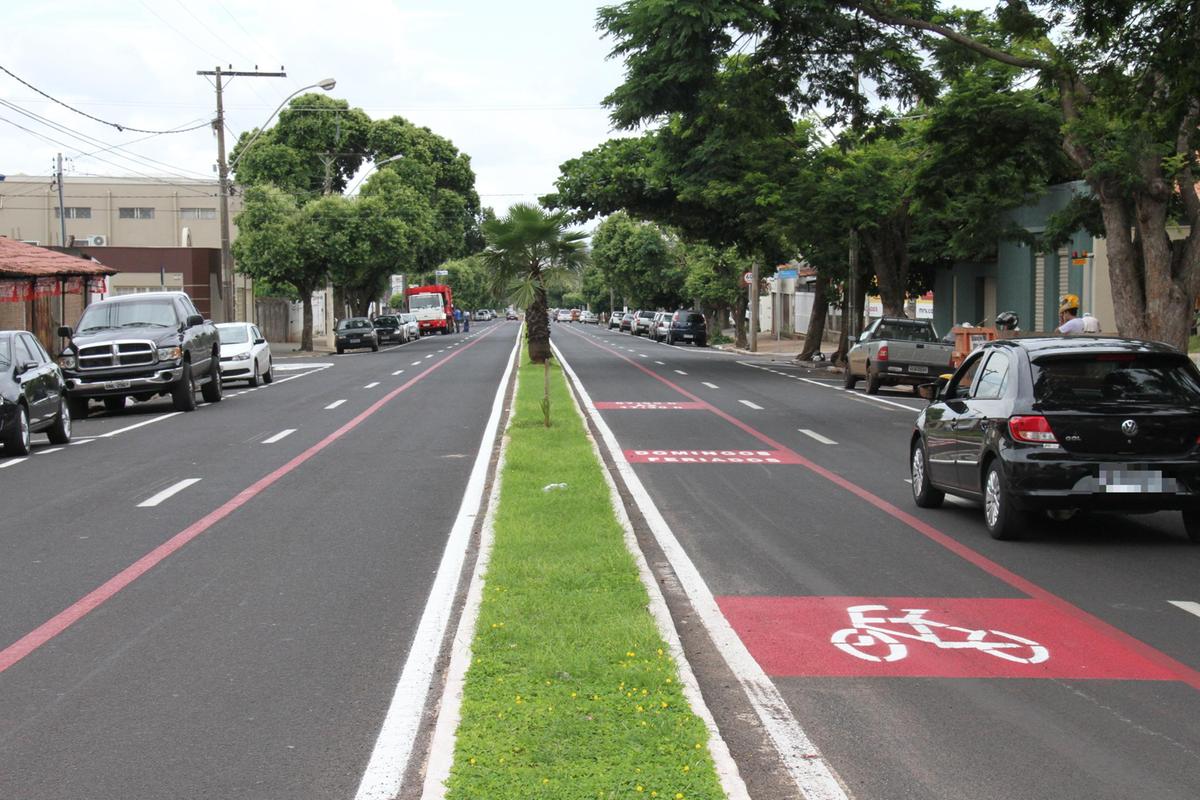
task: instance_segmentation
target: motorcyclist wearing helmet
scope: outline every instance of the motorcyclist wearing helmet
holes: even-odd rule
[[[1085,332],[1085,324],[1079,317],[1079,300],[1077,296],[1072,294],[1068,294],[1061,297],[1059,311],[1060,325],[1056,331],[1063,334],[1077,334]]]

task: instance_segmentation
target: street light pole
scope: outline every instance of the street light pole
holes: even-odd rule
[[[347,194],[353,194],[356,189],[360,186],[371,173],[386,164],[404,158],[404,154],[396,154],[380,161],[374,162],[352,187],[347,191]]]
[[[236,316],[236,304],[234,293],[233,265],[230,241],[230,224],[228,203],[229,191],[229,166],[226,162],[225,134],[225,123],[223,105],[223,76],[260,77],[286,77],[286,72],[224,71],[218,66],[212,71],[205,70],[197,71],[198,75],[215,77],[216,103],[216,117],[213,122],[213,127],[216,132],[218,147],[218,180],[221,253],[221,277],[220,286],[223,304],[223,321],[233,321]]]

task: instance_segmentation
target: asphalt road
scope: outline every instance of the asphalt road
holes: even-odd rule
[[[165,798],[353,798],[380,728],[462,497],[518,326],[498,322],[473,326],[470,334],[426,338],[403,346],[324,357],[276,358],[276,382],[255,390],[228,383],[224,401],[179,415],[162,399],[76,422],[72,445],[54,449],[39,435],[28,459],[0,458],[0,609],[0,798],[22,800]]]
[[[986,800],[1155,797],[1194,800],[1200,791],[1200,549],[1187,543],[1178,515],[1095,515],[1069,522],[1035,525],[1021,542],[998,542],[988,538],[978,506],[951,500],[940,510],[921,510],[913,504],[908,483],[908,445],[920,401],[904,388],[873,397],[841,390],[839,375],[685,346],[671,347],[589,326],[557,324],[552,336],[618,439],[622,450],[737,632],[852,796],[865,800],[932,798]],[[711,705],[723,687],[707,685]],[[852,606],[875,606],[852,619]]]

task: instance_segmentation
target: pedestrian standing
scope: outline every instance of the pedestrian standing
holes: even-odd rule
[[[1060,325],[1057,329],[1057,333],[1068,334],[1084,333],[1084,322],[1078,317],[1079,311],[1079,298],[1072,294],[1067,294],[1060,299]]]

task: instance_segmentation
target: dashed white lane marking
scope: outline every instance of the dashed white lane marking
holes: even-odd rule
[[[58,452],[66,448],[63,447],[54,447],[49,449],[39,450],[34,452],[35,455],[43,455],[51,453]]]
[[[330,410],[335,409],[347,401],[344,399],[340,399],[324,407],[324,410]]]
[[[646,354],[640,353],[638,355],[643,358],[648,358],[648,356]]]
[[[379,382],[372,382],[363,386],[364,389],[368,389],[373,388],[379,385]]]
[[[801,433],[823,444],[831,445],[835,445],[838,443],[831,439],[809,429],[798,429],[800,433]]]
[[[653,362],[658,365],[665,365],[665,362],[664,362],[656,360]]]
[[[296,431],[296,429],[284,429],[284,430],[262,441],[262,444],[273,444],[285,438]]]
[[[757,410],[763,410],[763,407],[756,404],[750,401],[742,399],[738,402],[752,409]]]
[[[685,377],[688,373],[684,371],[676,369],[673,371],[681,375],[685,375]]]
[[[849,394],[853,398],[862,402],[872,402],[882,404],[911,413],[919,413],[920,409],[915,407],[870,395],[860,395],[852,390],[846,390],[841,386],[833,385],[816,380],[786,373],[746,361],[738,361],[739,364],[775,374],[794,380]]]
[[[177,493],[200,481],[200,478],[190,478],[179,481],[138,504],[138,507],[153,507],[158,505],[171,497]]]
[[[703,385],[709,388],[714,389],[719,389],[719,386],[710,382],[702,382]]]
[[[419,366],[421,362],[420,360],[412,362],[411,366]]]
[[[425,359],[429,359],[434,357],[434,354],[430,354],[426,356],[425,355]]]
[[[1167,601],[1171,604],[1181,609],[1197,616],[1200,616],[1200,602],[1188,601]]]
[[[390,373],[394,376],[396,376],[401,374],[405,371],[403,369],[399,370]]]
[[[6,461],[0,465],[0,469],[7,468],[28,460],[28,457],[21,457],[17,458],[14,458]]]

